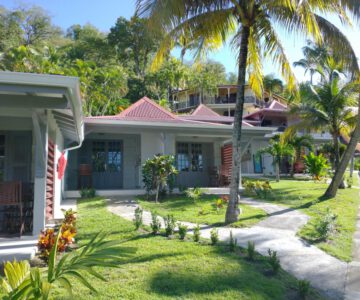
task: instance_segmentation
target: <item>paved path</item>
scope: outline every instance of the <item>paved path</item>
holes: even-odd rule
[[[229,239],[230,229],[240,246],[246,247],[248,241],[254,241],[256,246],[256,250],[263,255],[267,255],[267,250],[270,248],[277,251],[281,262],[282,268],[299,279],[308,279],[314,287],[320,290],[331,299],[344,299],[345,283],[347,271],[347,264],[331,256],[314,246],[308,244],[296,236],[296,232],[309,220],[308,216],[295,210],[281,206],[252,200],[246,198],[242,198],[241,202],[264,209],[270,216],[251,228],[234,228],[220,227],[218,228],[220,240],[225,241]],[[136,202],[130,197],[115,197],[108,202],[108,209],[115,214],[132,221],[134,217],[134,211],[137,206]],[[209,239],[211,230],[210,226],[202,225],[201,236]],[[145,225],[151,224],[151,216],[149,212],[143,212],[143,220]],[[191,229],[195,224],[184,222],[180,222],[188,225]]]
[[[345,299],[347,300],[360,299],[360,206],[359,208],[357,218],[357,224],[356,231],[354,236],[353,261],[349,264],[347,278],[345,294]]]

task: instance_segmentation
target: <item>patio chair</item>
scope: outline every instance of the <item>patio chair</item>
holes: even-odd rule
[[[24,230],[23,212],[22,195],[22,183],[18,181],[13,181],[15,182],[4,182],[0,183],[0,206],[13,206],[18,208],[19,226],[19,236],[21,237],[22,234]],[[17,220],[13,219],[9,221],[11,222],[15,222]]]

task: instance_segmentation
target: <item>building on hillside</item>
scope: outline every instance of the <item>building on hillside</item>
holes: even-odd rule
[[[237,86],[235,85],[219,85],[215,94],[211,95],[207,93],[201,96],[201,93],[195,89],[187,89],[174,92],[170,98],[174,111],[180,113],[185,113],[195,109],[199,104],[204,104],[222,116],[233,116],[235,107],[236,100]],[[251,89],[247,84],[245,92],[244,116],[253,112],[262,107],[267,107],[271,105],[272,100],[275,100],[286,105],[286,100],[280,96],[274,94],[270,96],[268,92],[265,92],[262,99],[257,98]]]

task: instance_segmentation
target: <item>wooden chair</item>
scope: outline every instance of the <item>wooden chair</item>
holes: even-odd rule
[[[6,182],[0,183],[0,206],[14,206],[18,208],[19,212],[19,221],[20,225],[19,234],[21,238],[21,236],[24,230],[23,213],[22,192],[22,183],[18,181],[13,181],[15,182]],[[16,220],[12,220],[10,221],[14,221]]]
[[[78,174],[78,188],[80,189],[86,187],[92,187],[92,166],[89,164],[81,164],[79,165]],[[84,185],[83,183],[84,179],[88,183]]]
[[[222,164],[220,170],[220,186],[228,186],[230,184],[231,178],[231,165],[226,164]]]

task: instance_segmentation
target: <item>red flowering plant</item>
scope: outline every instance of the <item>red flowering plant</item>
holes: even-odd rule
[[[62,253],[67,250],[70,245],[74,243],[74,238],[77,232],[76,227],[76,213],[72,209],[65,211],[63,211],[64,217],[59,229],[61,232],[58,242],[57,247],[57,253]],[[52,249],[55,243],[57,233],[56,233],[54,228],[49,228],[42,231],[39,237],[38,244],[38,248],[41,257],[47,260]]]

